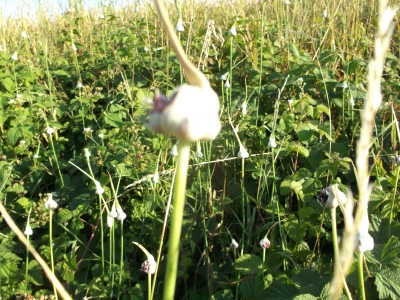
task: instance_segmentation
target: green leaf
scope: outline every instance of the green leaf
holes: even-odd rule
[[[41,267],[37,261],[35,260],[30,260],[28,266],[28,280],[32,283],[39,286],[43,285],[43,271]],[[21,269],[25,269],[24,265]]]
[[[7,132],[7,136],[11,145],[15,145],[18,141],[19,139],[24,137],[24,132],[22,128],[23,127],[16,127],[14,128],[10,128]]]
[[[84,227],[84,223],[79,219],[77,218],[73,218],[71,222],[71,231],[76,234],[80,231],[79,230],[83,228]]]
[[[274,281],[266,290],[266,295],[265,299],[284,300],[293,300],[297,295],[297,289],[295,285],[291,284],[284,284],[278,281]]]
[[[123,122],[122,117],[118,114],[108,114],[110,115],[106,115],[104,119],[105,123],[107,123],[107,124],[117,128],[122,128],[123,126]]]
[[[288,223],[286,227],[285,225],[285,228],[290,238],[291,238],[297,243],[299,243],[304,240],[304,238],[306,234],[306,229],[304,225],[303,224],[293,223]]]
[[[306,219],[306,218],[314,213],[314,208],[310,207],[303,207],[305,208],[300,208],[298,211],[299,218],[302,219]]]
[[[14,81],[10,78],[9,77],[5,77],[1,82],[5,89],[9,92],[13,92],[15,90],[15,86]]]
[[[25,209],[28,209],[32,207],[32,203],[29,199],[25,197],[22,197],[17,200],[17,202],[18,204]]]
[[[261,277],[259,276],[251,276],[241,282],[240,289],[242,293],[245,298],[251,300],[262,299],[266,299],[264,283]]]
[[[313,296],[318,297],[320,293],[319,291],[321,291],[326,284],[330,281],[330,278],[326,276],[321,276],[321,274],[317,271],[315,270],[303,269],[302,270],[298,270],[294,271],[294,275],[291,277],[291,281],[298,287],[301,288],[303,293],[305,293],[305,289],[304,291],[303,288],[310,286],[312,286],[316,288],[316,290],[310,290],[308,287],[308,294],[312,294]]]
[[[306,123],[301,123],[297,126],[296,131],[297,129],[297,134],[299,141],[304,142],[309,140],[312,136],[314,132],[311,127],[310,124]]]
[[[229,289],[225,289],[217,292],[213,295],[215,300],[229,300],[234,298],[232,292],[233,291]],[[191,296],[190,299],[192,299]]]
[[[69,210],[64,208],[65,209],[60,210],[57,216],[57,222],[58,224],[63,223],[69,220],[73,217],[73,213]]]
[[[280,194],[283,195],[289,194],[291,192],[291,188],[292,176],[288,176],[290,177],[286,177],[285,180],[281,182],[280,189]]]
[[[322,124],[318,127],[320,134],[321,134],[328,138],[330,141],[334,142],[334,128],[332,124],[332,126],[328,123],[327,122]]]
[[[239,271],[242,275],[257,274],[258,274],[262,273],[263,269],[262,263],[261,259],[257,256],[253,254],[244,254],[244,255],[237,259],[233,264],[234,268]]]
[[[322,112],[329,116],[329,108],[326,106],[322,104],[321,104],[317,106],[318,111]]]
[[[300,56],[298,51],[296,47],[293,43],[288,43],[288,48],[292,55],[296,57],[296,58],[300,58],[298,57]]]
[[[400,299],[400,269],[384,269],[376,274],[375,281],[375,285],[376,285],[379,296],[380,299],[384,299],[391,296],[391,299]]]

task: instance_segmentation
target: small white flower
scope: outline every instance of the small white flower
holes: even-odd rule
[[[27,143],[26,142],[25,140],[21,140],[20,143],[21,146],[23,146]]]
[[[49,126],[46,128],[46,132],[48,135],[52,135],[55,131],[54,129]]]
[[[328,14],[327,11],[327,10],[326,8],[323,12],[323,17],[326,18]]]
[[[34,160],[35,159],[39,158],[39,155],[35,153],[33,156]]]
[[[292,4],[291,3],[290,0],[285,0],[285,4],[288,5]]]
[[[10,104],[14,104],[15,102],[14,98],[13,100],[12,98],[11,101],[10,99],[8,103]]]
[[[361,221],[360,225],[359,230],[356,234],[355,247],[355,251],[364,253],[363,252],[371,250],[374,248],[374,240],[370,234],[368,232],[369,226],[368,211],[367,206],[366,206],[361,217]]]
[[[232,249],[237,249],[239,245],[233,238],[230,245],[231,250]]]
[[[289,106],[291,106],[293,102],[293,100],[291,99],[286,100],[288,101]]]
[[[354,101],[353,97],[351,97],[349,102],[350,106],[354,106],[355,105],[355,101]]]
[[[11,59],[15,61],[18,60],[18,53],[16,52],[15,51],[11,57]]]
[[[28,37],[25,31],[22,31],[21,35],[23,39],[26,39]]]
[[[135,11],[135,12],[139,12],[140,11],[140,7],[138,6],[136,6]]]
[[[234,132],[237,133],[239,132],[239,126],[238,125],[234,128]]]
[[[247,158],[249,157],[249,153],[247,151],[243,146],[244,145],[240,145],[240,149],[237,155],[237,157],[242,159]]]
[[[296,81],[298,84],[302,84],[303,82],[303,78],[301,77],[296,80]]]
[[[237,34],[237,32],[235,24],[234,24],[230,29],[228,33],[230,36],[236,36]]]
[[[118,220],[123,221],[126,217],[127,216],[122,210],[120,211],[122,212],[118,213],[117,218]]]
[[[77,51],[77,48],[73,42],[72,44],[72,49],[73,51]]]
[[[113,220],[114,218],[110,215],[108,215],[107,218],[107,224],[110,229],[113,225]]]
[[[348,86],[347,82],[343,82],[342,85],[341,85],[343,89],[349,88],[348,87]]]
[[[177,157],[178,155],[178,150],[176,145],[174,145],[169,154],[174,157]]]
[[[153,181],[156,185],[159,181],[159,174],[157,171],[153,176]]]
[[[89,158],[91,155],[88,148],[84,148],[84,156],[87,158]]]
[[[203,156],[203,155],[200,149],[199,148],[195,154],[195,157],[200,158],[204,157]]]
[[[82,88],[82,83],[80,82],[78,82],[76,86],[79,90],[80,89]]]
[[[90,133],[92,129],[89,127],[83,129],[84,133]]]
[[[150,51],[149,50],[149,49],[146,45],[144,48],[145,53],[146,52]]]
[[[317,197],[317,201],[319,202],[321,206],[329,208],[336,208],[339,204],[343,205],[347,202],[347,198],[345,194],[341,191],[339,190],[338,185],[339,184],[336,184],[329,186],[326,188],[322,189],[320,193]]]
[[[392,163],[396,164],[400,164],[400,156],[391,156]]]
[[[231,85],[230,84],[229,79],[227,79],[224,85],[225,88],[230,88]]]
[[[275,141],[274,137],[270,136],[272,137],[269,138],[268,147],[272,148],[276,148],[277,146],[276,142]]]
[[[111,217],[116,218],[118,215],[116,208],[115,202],[114,202],[111,209],[110,214]]]
[[[261,248],[266,249],[268,249],[270,246],[270,242],[268,238],[264,237],[264,238],[260,240],[259,244]]]
[[[22,95],[20,94],[16,94],[16,99],[22,99]]]
[[[102,139],[104,138],[104,134],[103,133],[99,133],[98,136],[101,140]]]
[[[244,101],[241,106],[242,110],[242,114],[245,115],[247,114],[247,103],[248,102]]]
[[[104,19],[105,18],[103,13],[100,13],[99,16],[100,19]]]
[[[33,231],[29,223],[26,225],[26,228],[24,232],[25,235],[28,236],[32,235],[33,233]]]
[[[227,80],[229,75],[229,72],[227,72],[221,76],[220,79],[223,81]]]
[[[148,274],[154,274],[156,269],[156,261],[155,261],[153,256],[151,255],[149,255],[147,260],[141,265],[141,270]]]
[[[184,32],[184,28],[182,19],[179,19],[176,26],[175,25],[175,30],[179,32]]]
[[[44,207],[49,210],[51,210],[56,209],[58,205],[53,199],[53,194],[51,193],[48,194],[48,198],[47,200],[44,204]]]
[[[101,185],[100,182],[96,181],[95,180],[96,190],[96,194],[100,195],[104,193],[104,190]]]

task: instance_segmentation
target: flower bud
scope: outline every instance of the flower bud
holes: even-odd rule
[[[260,240],[259,244],[261,248],[266,249],[268,249],[270,246],[270,242],[268,238],[264,237],[264,238]]]

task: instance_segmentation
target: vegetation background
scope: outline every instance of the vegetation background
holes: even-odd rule
[[[314,1],[233,1],[222,1],[169,3],[167,7],[173,24],[182,19],[185,31],[177,32],[187,55],[206,75],[220,96],[222,131],[214,141],[194,144],[190,164],[176,299],[326,299],[333,270],[332,216],[316,201],[321,189],[336,183],[357,200],[357,177],[354,169],[355,145],[360,129],[359,113],[366,95],[368,61],[373,54],[373,39],[377,21],[377,1],[348,0]],[[34,230],[28,239],[48,262],[74,299],[141,299],[162,297],[169,224],[163,237],[164,219],[171,190],[176,159],[173,152],[175,138],[156,135],[144,127],[148,100],[153,98],[155,88],[166,94],[186,80],[150,1],[119,6],[111,2],[88,8],[80,1],[70,1],[68,11],[53,15],[40,7],[33,16],[0,17],[0,199],[22,230],[28,225]],[[368,299],[400,299],[400,238],[398,191],[399,169],[397,163],[399,133],[396,115],[399,90],[399,32],[396,26],[382,81],[384,101],[377,120],[369,154],[373,188],[369,203],[370,233],[375,241],[375,248],[365,253],[365,292]],[[0,225],[0,292],[3,299],[54,297],[53,287],[4,221]],[[153,284],[141,269],[146,257],[132,242],[139,243],[160,261]],[[353,299],[361,299],[356,258],[346,279]],[[43,205],[51,196],[59,206],[50,213]],[[338,210],[336,225],[340,235],[343,225],[342,215]],[[120,215],[109,224],[113,203]],[[259,242],[266,237],[270,242],[269,249],[261,248]],[[128,216],[122,219],[121,209]]]

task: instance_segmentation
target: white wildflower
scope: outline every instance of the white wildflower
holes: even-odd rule
[[[176,26],[175,25],[175,30],[179,32],[184,32],[184,28],[182,19],[179,19]]]
[[[230,36],[236,36],[237,34],[237,32],[235,24],[233,24],[228,33]]]
[[[25,140],[20,140],[20,142],[19,142],[21,146],[25,146],[26,142]]]
[[[153,181],[156,185],[159,181],[159,174],[157,170],[153,176]]]
[[[22,95],[20,94],[16,94],[16,99],[22,99]]]
[[[232,249],[237,249],[239,245],[233,238],[230,245],[231,250]]]
[[[36,152],[33,156],[34,159],[38,159],[39,157],[39,156]]]
[[[355,105],[355,101],[354,101],[353,97],[351,97],[349,102],[350,106],[354,106]]]
[[[89,133],[93,130],[89,127],[83,129],[84,133]]]
[[[104,134],[103,133],[99,133],[98,136],[100,139],[104,139]]]
[[[323,12],[323,16],[325,19],[328,15],[327,10],[326,8]]]
[[[44,204],[44,207],[49,210],[51,210],[56,209],[58,205],[53,199],[53,194],[51,193],[48,194],[48,198],[47,200]]]
[[[15,51],[11,57],[11,59],[15,61],[18,60],[18,53],[16,52]]]
[[[100,183],[101,182],[96,181],[95,180],[96,190],[96,194],[100,195],[104,193],[104,187],[103,189]]]
[[[268,238],[264,237],[264,238],[260,240],[259,244],[261,248],[266,249],[268,249],[270,246],[270,242]]]
[[[317,200],[320,204],[321,206],[329,208],[336,208],[339,204],[343,205],[347,202],[347,198],[345,194],[341,191],[339,190],[338,185],[339,184],[336,184],[329,186],[326,188],[321,190],[320,194],[317,196]]]
[[[84,148],[84,155],[87,159],[88,158],[91,156],[91,153],[90,153],[88,148]]]
[[[117,208],[117,219],[121,221],[123,221],[126,217],[127,216],[124,212],[121,206],[118,203]]]
[[[113,225],[113,220],[114,218],[109,214],[107,217],[107,224],[110,229]]]
[[[146,45],[144,48],[145,53],[146,52],[150,51],[149,50],[149,49]]]
[[[155,261],[153,256],[151,255],[149,255],[147,260],[141,265],[141,270],[148,274],[154,274],[156,269],[156,261]]]
[[[33,233],[33,231],[29,223],[26,225],[26,228],[24,232],[25,235],[28,236],[32,235]]]
[[[234,128],[234,132],[237,133],[239,132],[239,125],[238,125]]]
[[[227,72],[221,76],[220,79],[223,81],[227,80],[229,75],[229,72]]]
[[[269,138],[268,147],[272,148],[276,148],[277,146],[276,142],[275,141],[274,137],[270,136],[272,137]]]
[[[368,231],[369,227],[368,211],[367,206],[366,206],[361,217],[361,222],[359,230],[356,234],[355,249],[358,252],[362,252],[362,253],[366,251],[371,250],[374,248],[374,240]]]
[[[343,82],[342,85],[341,85],[343,89],[349,88],[348,87],[348,86],[347,82]]]
[[[171,150],[169,154],[174,157],[177,157],[178,155],[178,149],[176,145],[174,145]]]
[[[100,20],[101,19],[104,19],[105,18],[103,13],[101,12],[99,15]]]
[[[247,158],[249,157],[249,153],[247,151],[243,146],[244,145],[240,145],[240,149],[237,155],[237,157],[242,159]]]
[[[21,35],[23,39],[26,39],[28,37],[25,31],[22,31]]]
[[[296,82],[301,85],[303,82],[303,78],[301,77],[297,79]]]
[[[200,158],[204,157],[203,156],[202,151],[201,153],[201,149],[198,149],[196,153],[195,152],[195,157]]]
[[[391,156],[392,163],[396,164],[400,164],[400,156]]]
[[[49,126],[46,128],[46,132],[48,135],[52,135],[55,131],[54,129]]]
[[[289,106],[291,106],[293,104],[293,100],[291,99],[286,100],[288,101]]]
[[[246,115],[247,113],[247,103],[248,102],[244,101],[241,106],[242,110],[242,115]]]
[[[226,88],[230,88],[231,84],[230,86],[230,83],[228,78],[224,84],[225,89]]]
[[[110,214],[111,217],[116,218],[118,215],[116,208],[115,202],[114,202],[111,209]]]
[[[13,100],[12,98],[11,101],[10,99],[8,103],[10,104],[14,104],[15,102],[14,98]]]
[[[288,5],[292,4],[291,3],[290,0],[285,0],[285,4]]]
[[[73,42],[72,44],[72,49],[73,51],[77,51],[77,48]]]
[[[77,82],[76,88],[77,87],[79,89],[81,89],[83,85],[82,84],[81,82]]]

